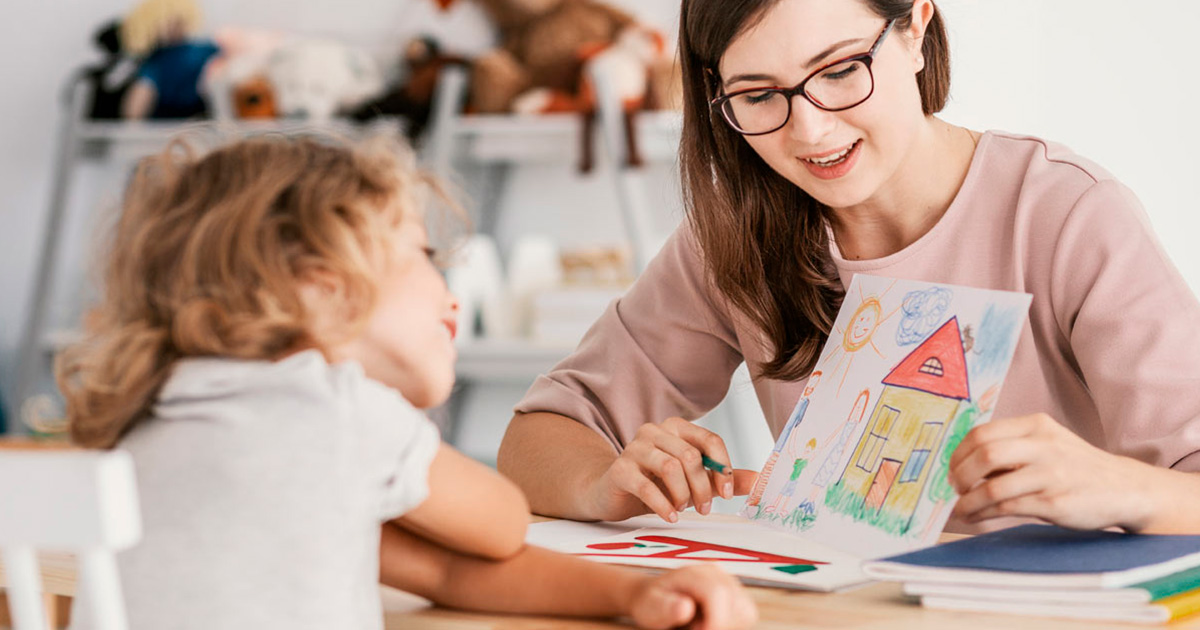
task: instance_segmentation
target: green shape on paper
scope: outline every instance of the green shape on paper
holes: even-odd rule
[[[784,565],[772,567],[773,570],[779,571],[794,575],[807,572],[816,571],[817,567],[814,565],[801,564],[797,565]]]

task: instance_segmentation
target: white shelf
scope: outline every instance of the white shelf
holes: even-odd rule
[[[274,133],[291,134],[309,132],[331,133],[348,137],[360,136],[365,132],[378,129],[401,130],[403,121],[392,118],[361,124],[345,119],[336,119],[324,121],[286,120],[228,120],[210,119],[179,121],[163,120],[131,121],[83,121],[77,124],[74,133],[77,141],[91,145],[148,145],[156,148],[164,146],[174,138],[189,131],[214,138],[233,137],[249,134]]]
[[[491,339],[480,339],[458,345],[458,359],[456,365],[456,374],[461,379],[490,382],[506,381],[527,384],[539,375],[544,374],[574,350],[574,346],[540,344],[522,339],[495,340]],[[83,334],[80,330],[63,329],[48,332],[43,338],[43,346],[47,352],[57,353],[69,345],[83,339]]]
[[[459,346],[456,373],[459,378],[474,381],[519,383],[527,386],[538,376],[546,373],[574,350],[574,346],[542,345],[525,340],[515,339],[511,340],[476,340]]]
[[[578,151],[582,122],[582,115],[569,113],[518,115],[500,114],[466,115],[456,119],[445,132],[447,140],[462,141],[470,144],[469,154],[472,161],[493,162],[527,162],[533,159],[562,159],[567,156],[572,156]],[[672,111],[639,112],[635,122],[643,158],[649,161],[672,160],[676,155],[682,120],[681,113]]]

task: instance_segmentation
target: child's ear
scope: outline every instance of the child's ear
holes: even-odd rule
[[[340,324],[346,322],[346,312],[348,308],[345,283],[341,277],[329,270],[317,268],[308,270],[302,274],[298,289],[298,296],[303,305],[307,319],[311,327],[310,331],[314,338],[322,340],[330,339],[329,335],[338,329]]]

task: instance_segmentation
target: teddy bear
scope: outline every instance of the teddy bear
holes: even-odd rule
[[[625,159],[630,166],[641,165],[634,123],[635,112],[648,107],[654,94],[651,82],[666,59],[664,37],[623,12],[595,0],[476,0],[499,30],[500,47],[478,57],[473,64],[467,110],[476,113],[525,113],[579,112],[582,116],[579,171],[588,173],[594,165],[593,142],[597,105],[596,90],[589,77],[602,72],[623,109],[628,152]]]
[[[544,88],[556,92],[574,95],[580,92],[583,65],[588,55],[615,42],[621,32],[636,23],[630,15],[595,0],[476,0],[493,21],[499,31],[500,47],[477,58],[474,63],[470,84],[469,110],[480,113],[511,112],[515,100],[529,89]]]

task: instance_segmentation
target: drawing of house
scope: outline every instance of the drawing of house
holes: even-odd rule
[[[956,415],[960,402],[970,400],[966,360],[957,320],[955,316],[946,322],[900,362],[883,380],[884,388],[878,399],[864,432],[842,474],[838,484],[852,501],[847,508],[876,513],[883,512],[907,522],[915,512],[922,492],[947,428]]]

